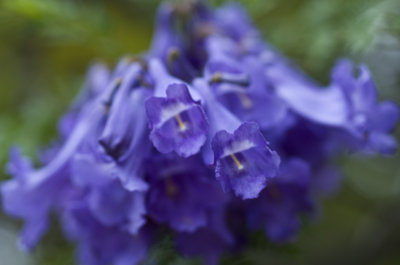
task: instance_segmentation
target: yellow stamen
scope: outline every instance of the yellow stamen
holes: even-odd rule
[[[236,154],[232,154],[230,155],[233,160],[235,163],[238,169],[238,170],[242,170],[244,167],[240,162],[236,156],[234,155]]]
[[[181,131],[185,131],[186,130],[186,126],[184,122],[182,120],[179,114],[178,113],[175,117],[179,125],[179,127]]]
[[[222,74],[218,72],[216,73],[214,73],[211,77],[209,81],[209,83],[221,83],[223,80]]]
[[[178,49],[175,47],[170,47],[168,51],[167,63],[167,67],[170,73],[173,73],[173,66],[176,60],[180,57],[180,53]]]

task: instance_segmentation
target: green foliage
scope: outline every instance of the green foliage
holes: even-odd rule
[[[395,0],[383,0],[379,1],[369,0],[328,0],[324,1],[316,0],[269,0],[265,1],[255,0],[239,0],[250,12],[255,22],[261,29],[264,37],[303,67],[316,78],[322,80],[327,80],[327,72],[332,66],[337,57],[349,56],[360,57],[371,48],[380,37],[387,32],[394,34],[399,22],[400,2]],[[211,1],[219,4],[226,1]]]
[[[140,264],[143,265],[154,265],[158,264],[173,265],[199,265],[201,264],[200,260],[192,259],[186,259],[178,255],[174,250],[173,242],[171,236],[166,236],[161,242],[157,242],[153,248],[151,249],[149,257]]]

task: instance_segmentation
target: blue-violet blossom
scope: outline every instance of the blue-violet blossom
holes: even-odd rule
[[[369,153],[393,154],[398,146],[392,134],[399,117],[399,107],[391,101],[379,102],[372,76],[366,66],[361,64],[354,75],[353,64],[348,60],[340,60],[332,70],[331,83],[325,87],[314,81],[262,39],[243,9],[239,5],[230,4],[213,11],[201,1],[190,1],[180,4],[162,4],[157,15],[151,48],[137,57],[123,57],[112,70],[100,63],[92,64],[81,92],[58,124],[60,139],[42,155],[40,168],[35,169],[29,159],[23,157],[18,148],[12,148],[7,172],[14,177],[0,184],[4,212],[24,221],[19,240],[20,249],[29,251],[35,247],[50,226],[50,214],[57,216],[66,239],[77,245],[77,261],[83,265],[134,265],[146,258],[148,250],[165,234],[172,235],[178,253],[189,256],[200,256],[206,264],[218,264],[221,256],[227,252],[242,249],[253,231],[263,231],[271,242],[280,244],[294,241],[303,220],[312,217],[317,200],[337,189],[340,178],[339,170],[332,163],[336,156],[347,150]]]

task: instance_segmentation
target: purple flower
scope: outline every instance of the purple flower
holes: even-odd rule
[[[236,195],[244,199],[254,198],[258,196],[259,192],[267,185],[267,179],[274,177],[280,162],[279,157],[276,152],[272,151],[269,147],[257,124],[252,122],[241,123],[241,121],[218,102],[210,91],[204,80],[198,79],[194,83],[194,87],[201,93],[207,103],[206,109],[210,122],[210,131],[209,142],[205,144],[203,152],[203,158],[207,164],[213,158],[215,165],[215,176],[222,186],[223,190],[227,192],[233,190]]]
[[[31,163],[27,159],[21,158],[19,152],[14,150],[11,155],[11,162],[9,165],[9,173],[13,175],[14,179],[4,182],[1,187],[1,191],[3,199],[3,208],[9,213],[25,220],[25,226],[20,238],[21,248],[30,249],[35,246],[39,239],[47,229],[48,225],[48,215],[53,207],[57,204],[58,196],[62,196],[62,191],[68,181],[68,170],[72,157],[85,140],[86,135],[95,127],[102,117],[101,106],[98,101],[101,96],[99,96],[97,100],[85,106],[80,113],[76,126],[55,157],[47,164],[43,167],[36,170],[31,167]]]
[[[140,176],[140,171],[144,160],[147,154],[150,150],[150,144],[146,141],[148,133],[144,102],[150,96],[150,92],[141,86],[139,80],[143,71],[139,66],[134,64],[127,72],[123,79],[120,89],[115,96],[115,99],[110,109],[110,113],[103,130],[98,140],[104,151],[108,156],[112,157],[113,160],[98,166],[102,167],[107,166],[109,169],[108,174],[117,176],[128,190],[133,191],[142,191],[148,188]],[[135,159],[130,159],[138,152],[142,154]],[[108,172],[104,169],[103,172]]]
[[[387,101],[381,103],[377,103],[376,90],[369,72],[365,66],[359,67],[359,77],[352,76],[352,64],[348,61],[341,61],[334,69],[332,73],[332,84],[325,88],[321,88],[294,76],[290,79],[290,75],[277,74],[277,69],[268,73],[273,82],[279,96],[296,112],[300,115],[316,123],[326,126],[330,126],[334,128],[340,128],[348,133],[359,148],[369,151],[384,153],[393,153],[397,146],[396,141],[389,134],[393,129],[398,119],[399,113],[398,106],[391,102]]]
[[[93,100],[106,89],[107,86],[110,81],[110,73],[107,67],[100,63],[96,63],[89,68],[85,82],[81,91],[70,108],[70,109],[60,120],[58,125],[60,133],[63,138],[67,138],[72,131],[76,124],[78,120],[79,114],[88,102]]]
[[[159,77],[155,93],[157,95],[162,94],[163,89],[166,93],[166,97],[152,97],[146,101],[146,111],[151,130],[150,138],[157,150],[163,153],[168,153],[174,151],[179,155],[183,157],[188,157],[197,153],[206,140],[208,128],[208,122],[202,107],[199,101],[195,101],[191,95],[188,86],[182,82],[175,83],[171,77]]]
[[[47,230],[49,222],[48,218],[49,213],[62,197],[62,189],[64,185],[68,184],[65,174],[61,172],[57,172],[57,178],[53,177],[39,183],[34,183],[35,179],[41,176],[39,172],[33,170],[31,163],[28,159],[21,157],[18,149],[12,149],[11,154],[11,161],[8,165],[8,173],[14,175],[14,179],[2,183],[1,188],[2,201],[4,211],[8,214],[23,219],[25,223],[19,238],[19,247],[23,250],[27,251],[33,248]]]
[[[105,152],[116,160],[123,156],[127,149],[129,148],[133,138],[136,137],[140,138],[142,136],[133,134],[144,134],[145,130],[143,129],[139,130],[135,127],[141,126],[140,121],[143,115],[140,110],[144,111],[142,102],[150,95],[150,92],[139,88],[139,80],[142,69],[138,63],[133,63],[127,70],[125,74],[121,78],[121,84],[115,93],[112,102],[105,102],[107,109],[108,107],[109,114],[101,136],[99,138],[99,142],[105,150]]]
[[[168,52],[170,48],[180,49],[182,46],[182,40],[178,34],[173,30],[174,16],[174,10],[172,5],[165,3],[159,6],[157,14],[157,18],[155,22],[155,31],[151,45],[149,53],[152,57],[160,58],[167,64],[168,58]]]
[[[91,67],[81,92],[59,124],[61,138],[42,156],[42,166],[35,170],[28,159],[21,157],[17,149],[12,149],[7,171],[14,177],[0,185],[4,212],[25,221],[20,237],[20,246],[26,250],[32,249],[48,229],[50,213],[54,213],[60,221],[65,237],[77,245],[77,260],[83,265],[134,265],[144,259],[149,248],[163,236],[172,235],[177,251],[186,256],[200,256],[206,264],[215,265],[226,251],[234,252],[245,247],[253,230],[263,230],[272,243],[293,242],[301,225],[301,215],[312,216],[316,199],[336,191],[340,178],[339,170],[332,166],[335,157],[348,149],[392,154],[398,145],[391,134],[399,118],[398,105],[388,101],[378,102],[376,89],[369,71],[362,64],[355,75],[350,61],[340,61],[332,72],[332,83],[326,87],[321,87],[260,38],[251,21],[239,6],[229,5],[214,12],[201,2],[190,1],[184,4],[162,4],[157,14],[156,27],[151,49],[137,57],[123,57],[112,72],[100,63]]]
[[[81,264],[95,265],[106,264],[129,265],[138,263],[146,255],[149,242],[146,231],[142,230],[139,234],[133,235],[121,229],[117,226],[105,226],[93,216],[83,198],[79,196],[69,201],[64,205],[64,210],[61,216],[61,221],[64,231],[71,241],[77,242],[78,248],[78,259]]]
[[[272,90],[264,73],[265,71],[264,66],[258,58],[251,56],[246,56],[236,60],[229,56],[229,51],[215,51],[210,51],[210,57],[205,67],[206,71],[206,75],[211,87],[217,98],[226,108],[230,110],[239,118],[244,121],[254,121],[258,123],[262,129],[268,129],[278,124],[286,117],[287,111],[287,106],[283,100],[276,96]],[[225,41],[220,43],[221,39],[214,38],[215,46],[226,48]]]
[[[360,143],[361,147],[368,151],[377,152],[387,154],[393,154],[397,147],[396,141],[390,134],[393,130],[399,118],[399,108],[395,103],[388,101],[378,102],[377,95],[377,91],[368,68],[364,65],[360,65],[357,70],[357,76],[354,76],[353,66],[351,62],[347,60],[342,60],[337,63],[332,72],[332,85],[339,87],[345,99],[347,111],[347,118],[346,127]]]
[[[268,181],[276,176],[280,161],[279,157],[276,152],[272,151],[255,123],[244,123],[232,134],[225,131],[219,131],[213,139],[212,146],[214,153],[216,169],[215,168],[216,177],[225,191],[233,190],[236,195],[244,199],[256,198],[262,189],[266,186]]]
[[[156,27],[150,50],[147,56],[150,58],[159,58],[167,67],[169,72],[185,80],[190,80],[195,76],[196,72],[190,61],[186,55],[188,53],[186,45],[187,40],[181,31],[186,30],[183,28],[176,28],[184,25],[183,18],[177,15],[177,12],[171,4],[164,3],[159,8],[157,16]]]
[[[335,155],[341,147],[340,141],[335,136],[334,131],[328,127],[322,126],[309,121],[309,120],[299,117],[294,117],[290,125],[281,133],[279,140],[275,138],[275,144],[279,146],[278,152],[281,156],[292,158],[300,158],[306,161],[314,167],[319,167],[324,164],[327,160]],[[302,142],[298,140],[302,138]]]
[[[123,188],[118,181],[111,181],[111,182],[99,187],[92,187],[88,193],[87,199],[88,207],[96,219],[105,226],[119,225],[121,228],[125,228],[130,234],[136,234],[145,222],[144,216],[146,211],[144,203],[144,192],[130,192]]]
[[[218,212],[211,216],[210,222],[207,227],[201,228],[192,233],[184,232],[175,234],[175,240],[178,251],[185,255],[193,257],[200,256],[206,265],[215,265],[219,264],[219,260],[221,255],[232,247],[234,243],[234,238],[226,226],[224,218],[224,213]]]
[[[248,222],[250,227],[254,229],[263,228],[271,241],[284,243],[283,242],[293,241],[300,226],[300,221],[299,214],[309,212],[312,208],[312,203],[309,191],[310,179],[310,168],[306,163],[300,160],[288,160],[281,168],[277,177],[272,180],[264,191],[260,195],[257,199],[250,201],[250,205],[248,208]]]
[[[152,188],[147,195],[147,206],[150,218],[160,223],[168,223],[171,228],[177,231],[186,232],[192,232],[209,224],[210,213],[221,211],[227,199],[217,184],[211,177],[210,171],[204,166],[198,158],[181,159],[179,158],[168,159],[159,157],[148,161],[149,170],[148,168],[149,182]]]
[[[71,167],[73,171],[72,178],[77,185],[91,183],[100,183],[107,182],[116,178],[120,179],[125,188],[131,191],[143,191],[147,189],[147,185],[141,177],[140,172],[142,164],[151,145],[146,141],[147,135],[147,131],[144,102],[149,96],[150,92],[140,86],[139,78],[141,73],[141,68],[136,63],[128,67],[123,76],[117,89],[110,92],[101,102],[103,106],[105,115],[105,120],[86,144],[82,146],[74,157],[73,162]],[[140,150],[142,156],[137,156],[136,159],[131,159],[132,155]]]
[[[218,102],[207,83],[204,79],[197,78],[193,83],[193,87],[201,94],[209,122],[210,127],[208,131],[208,135],[207,140],[202,149],[202,154],[205,164],[210,165],[214,162],[214,156],[211,145],[211,141],[214,136],[218,131],[225,130],[229,132],[232,132],[240,126],[241,122],[238,118],[227,109],[220,103]]]
[[[252,22],[244,10],[242,6],[235,4],[229,4],[218,9],[215,13],[215,24],[219,27],[221,31],[228,35],[231,38],[236,41],[242,41],[248,37],[251,37],[258,34],[254,27],[253,28]],[[236,22],[240,21],[240,23]]]

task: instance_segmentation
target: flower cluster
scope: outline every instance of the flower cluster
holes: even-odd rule
[[[25,220],[19,242],[22,249],[31,250],[48,230],[50,213],[56,213],[66,238],[77,244],[78,261],[86,265],[132,265],[145,258],[148,249],[167,233],[173,238],[177,251],[187,256],[201,256],[207,264],[217,264],[222,253],[244,247],[251,231],[263,230],[272,243],[293,242],[301,224],[301,216],[311,216],[317,199],[335,188],[339,175],[331,160],[345,150],[373,153],[392,154],[396,148],[396,141],[390,134],[396,124],[399,114],[398,106],[388,101],[378,102],[376,89],[368,69],[363,64],[355,69],[350,61],[342,60],[333,68],[330,85],[322,88],[261,39],[259,34],[241,8],[235,5],[228,5],[213,11],[199,2],[187,2],[181,5],[162,4],[157,14],[155,34],[150,50],[136,57],[124,57],[112,71],[102,64],[91,65],[81,93],[59,123],[60,140],[42,156],[42,167],[37,169],[14,148],[7,169],[13,178],[2,184],[1,190],[4,212]]]

